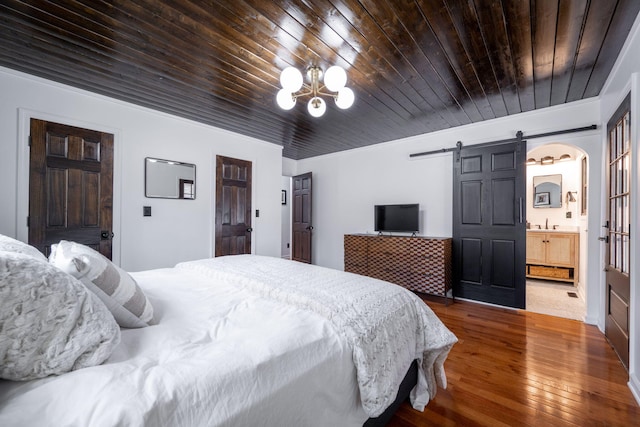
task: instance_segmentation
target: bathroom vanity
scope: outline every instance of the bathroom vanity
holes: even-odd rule
[[[526,245],[526,278],[533,278],[569,282],[577,286],[579,267],[579,233],[544,229],[540,230],[528,230]]]

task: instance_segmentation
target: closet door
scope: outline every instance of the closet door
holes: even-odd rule
[[[292,255],[293,260],[311,264],[312,262],[312,237],[313,233],[312,216],[312,173],[311,172],[293,177],[292,184],[292,200],[293,204],[292,221],[292,240],[293,244]]]
[[[111,259],[112,253],[113,157],[113,134],[35,119],[31,119],[30,128],[31,145],[30,150],[29,224],[29,243],[48,256],[51,245],[62,240],[69,240],[89,246]]]
[[[251,254],[252,212],[251,202],[252,194],[252,162],[244,160],[220,156],[216,156],[216,204],[215,227],[215,256],[246,254]]]
[[[520,142],[488,146],[464,148],[453,155],[454,168],[453,235],[454,292],[456,296],[510,307],[525,308],[526,229],[525,225],[526,205],[526,173],[525,166],[526,142]]]

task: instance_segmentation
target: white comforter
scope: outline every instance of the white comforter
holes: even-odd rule
[[[382,411],[395,396],[399,384],[412,359],[421,359],[419,383],[412,395],[414,407],[421,409],[435,391],[436,381],[445,386],[442,362],[456,339],[415,295],[394,285],[346,273],[277,259],[252,256],[235,256],[183,263],[176,268],[155,270],[132,274],[153,304],[158,324],[146,328],[122,330],[121,343],[105,364],[39,380],[24,382],[0,381],[0,426],[328,426],[360,426],[368,417]]]
[[[360,404],[351,352],[345,341],[338,336],[329,322],[314,313],[274,301],[268,301],[236,286],[222,281],[215,282],[184,270],[162,269],[132,274],[153,303],[158,324],[140,329],[123,329],[121,343],[105,364],[39,380],[24,382],[0,381],[0,427],[55,426],[154,426],[361,426],[367,417]]]
[[[314,312],[329,320],[336,330],[349,344],[352,349],[363,408],[370,417],[377,417],[394,401],[399,386],[410,363],[418,359],[418,383],[411,395],[413,407],[420,410],[435,396],[438,385],[447,387],[443,364],[451,348],[457,339],[416,295],[395,285],[358,275],[321,267],[275,258],[250,255],[240,255],[195,261],[179,264],[177,268],[197,272],[214,280],[237,284],[263,297]]]

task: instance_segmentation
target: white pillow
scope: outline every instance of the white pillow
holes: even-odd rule
[[[47,259],[44,254],[34,247],[23,242],[9,237],[4,235],[0,234],[0,251],[4,251],[18,253],[22,253],[46,262]]]
[[[78,280],[47,263],[24,254],[0,251],[0,378],[19,381],[45,377],[100,364],[108,358],[120,340],[120,329],[112,316],[102,302],[90,293]]]
[[[56,244],[52,245],[49,262],[80,280],[88,289],[99,297],[111,312],[118,323],[121,327],[132,328],[147,327],[153,320],[153,308],[148,299],[132,277],[101,254],[88,246],[63,240]]]

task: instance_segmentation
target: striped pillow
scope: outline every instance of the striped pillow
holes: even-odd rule
[[[56,244],[52,245],[49,262],[80,280],[88,289],[99,297],[111,312],[119,325],[126,328],[138,328],[148,326],[153,320],[153,308],[148,299],[132,277],[97,251],[84,245],[63,240]]]

